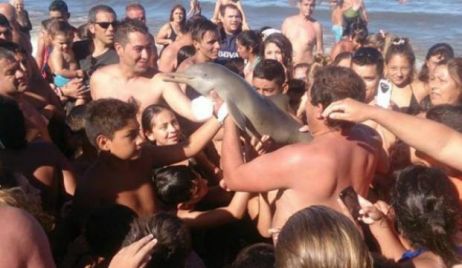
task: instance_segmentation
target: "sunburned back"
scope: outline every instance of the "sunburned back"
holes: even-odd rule
[[[280,198],[276,202],[276,209],[273,220],[273,228],[281,228],[288,218],[297,211],[311,205],[325,205],[335,209],[339,209],[338,205],[336,200],[341,190],[351,185],[360,194],[364,196],[368,193],[368,187],[376,168],[379,144],[375,144],[373,140],[367,137],[369,133],[359,133],[364,130],[355,130],[351,135],[343,136],[337,132],[327,133],[321,136],[316,137],[311,144],[303,145],[294,145],[295,149],[299,150],[301,159],[306,164],[293,171],[291,180],[292,184],[290,188],[285,190],[280,194]]]

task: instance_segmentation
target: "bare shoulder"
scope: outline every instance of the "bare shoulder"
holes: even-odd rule
[[[106,77],[110,77],[117,76],[120,72],[120,70],[118,64],[111,64],[97,69],[92,75],[92,80],[94,79],[98,79]]]

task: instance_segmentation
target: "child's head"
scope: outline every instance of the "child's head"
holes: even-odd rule
[[[162,202],[168,209],[187,208],[201,200],[208,192],[207,181],[204,179],[190,168],[186,166],[167,166],[156,171],[153,178],[157,195]]]
[[[71,47],[73,39],[73,30],[71,25],[66,21],[65,21],[54,19],[47,26],[47,33],[54,48],[60,48],[64,50],[68,49]]]
[[[271,59],[263,59],[254,68],[252,84],[261,95],[268,96],[277,95],[283,93],[283,86],[286,80],[284,68],[282,64],[275,60]]]
[[[143,112],[141,121],[144,135],[150,141],[160,146],[176,144],[179,142],[181,135],[181,129],[178,121],[176,116],[171,109],[165,106],[161,105],[154,104],[154,105],[147,106]]]
[[[85,130],[90,143],[100,151],[105,151],[121,159],[135,159],[139,156],[140,150],[141,138],[139,134],[139,125],[136,119],[137,109],[136,104],[124,102],[116,99],[111,99],[107,98],[94,101],[88,105],[85,121]]]
[[[232,264],[231,268],[251,268],[255,267],[264,268],[271,268],[275,267],[275,254],[273,245],[265,243],[258,243],[247,247],[240,251],[240,252]]]
[[[129,245],[151,233],[158,242],[152,251],[150,260],[146,267],[185,267],[186,260],[191,252],[191,240],[189,230],[183,222],[175,216],[165,213],[158,213],[150,217],[143,219],[136,219],[132,224],[131,229],[124,242],[124,246]]]

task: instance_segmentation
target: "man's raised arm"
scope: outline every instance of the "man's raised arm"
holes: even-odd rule
[[[433,158],[458,170],[462,171],[462,158],[458,157],[462,148],[462,134],[443,125],[430,120],[372,106],[355,101],[351,99],[346,99],[333,103],[323,111],[323,116],[328,116],[329,118],[357,122],[361,122],[367,120],[373,120],[386,128],[404,142],[418,150],[425,153]]]

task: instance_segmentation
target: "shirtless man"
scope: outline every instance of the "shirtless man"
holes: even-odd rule
[[[125,9],[125,18],[128,19],[132,19],[139,20],[146,24],[146,16],[145,9],[142,4],[136,3],[131,3],[127,5]]]
[[[177,71],[182,71],[186,69],[191,65],[201,63],[213,61],[218,58],[218,54],[220,47],[219,38],[219,34],[217,26],[212,22],[207,20],[202,23],[192,31],[191,36],[192,34],[193,45],[196,50],[195,54],[191,57],[183,61],[178,67]]]
[[[331,121],[321,117],[322,110],[329,105],[331,101],[342,99],[348,96],[363,101],[365,94],[365,86],[361,79],[352,71],[343,67],[328,66],[319,71],[308,94],[308,100],[306,108],[307,118],[313,138],[312,142],[308,144],[295,144],[286,146],[276,151],[258,157],[247,163],[243,163],[237,129],[231,119],[225,120],[225,128],[222,157],[225,185],[233,191],[262,192],[279,190],[274,213],[272,219],[272,229],[280,229],[291,215],[301,209],[311,205],[324,205],[340,210],[336,200],[340,192],[351,184],[360,195],[367,194],[369,185],[378,163],[378,154],[380,146],[371,134],[370,129],[360,125],[346,125],[339,121]]]
[[[312,63],[313,59],[313,52],[315,45],[316,47],[315,54],[324,54],[322,25],[317,21],[311,17],[315,7],[316,0],[299,0],[298,5],[300,12],[298,15],[292,16],[285,19],[282,26],[282,33],[291,41],[293,49],[293,64],[304,63]]]
[[[177,38],[173,43],[168,46],[164,48],[160,56],[159,62],[158,64],[160,72],[171,72],[176,71],[178,66],[177,62],[177,58],[178,52],[182,47],[192,45],[193,43],[191,33],[196,26],[200,25],[200,23],[206,19],[200,16],[195,16],[197,17],[190,18],[186,23],[185,27],[181,28],[181,35],[177,37]]]
[[[114,41],[115,48],[120,59],[119,63],[103,67],[97,70],[92,76],[90,82],[91,95],[94,101],[103,98],[115,98],[126,102],[132,100],[136,101],[140,108],[140,113],[149,105],[159,103],[164,100],[172,109],[182,116],[193,121],[197,121],[191,110],[191,103],[176,84],[172,83],[164,82],[161,74],[155,74],[155,72],[150,66],[151,58],[153,53],[152,42],[147,27],[140,21],[135,20],[122,22],[118,27],[116,32]]]

